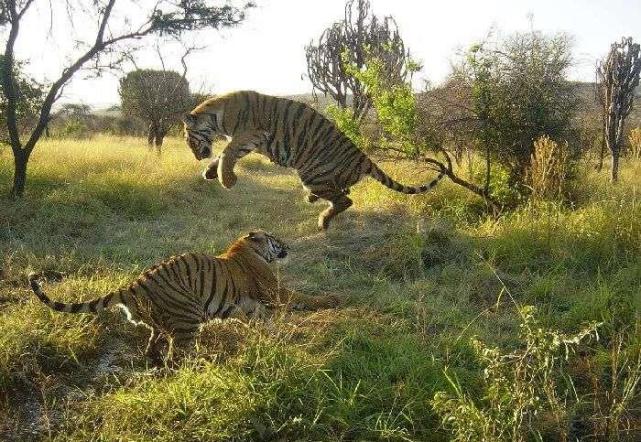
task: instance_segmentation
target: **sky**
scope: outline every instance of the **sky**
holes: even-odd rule
[[[373,12],[378,16],[391,15],[395,18],[405,43],[415,58],[422,62],[424,68],[417,76],[418,81],[425,79],[437,84],[447,76],[457,53],[487,35],[489,29],[495,28],[505,35],[515,31],[526,31],[532,28],[548,33],[565,32],[573,37],[575,64],[569,74],[574,80],[593,81],[595,61],[606,54],[611,43],[627,35],[641,42],[641,0],[370,0]],[[193,90],[217,94],[242,89],[250,89],[274,95],[289,95],[311,92],[311,83],[305,78],[306,68],[304,46],[318,37],[326,27],[343,17],[344,0],[255,0],[257,7],[249,11],[245,22],[233,29],[203,32],[184,39],[185,44],[193,43],[206,47],[188,58],[188,79]],[[28,62],[25,70],[39,81],[54,81],[67,62],[79,51],[77,42],[95,34],[95,16],[79,10],[69,16],[62,10],[49,11],[46,0],[36,0],[36,5],[25,18],[16,48],[17,57]],[[103,108],[119,103],[118,78],[134,66],[130,63],[123,67],[124,71],[107,73],[97,78],[87,71],[76,74],[64,91],[61,102],[80,102]],[[114,11],[113,28],[141,17],[146,0],[119,0]],[[134,63],[140,68],[160,68],[153,37],[142,41]],[[166,67],[181,71],[179,43],[163,43],[160,47]]]

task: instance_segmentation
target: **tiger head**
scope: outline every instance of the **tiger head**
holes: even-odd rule
[[[216,137],[224,135],[218,123],[222,116],[220,112],[216,113],[215,112],[199,113],[193,111],[183,116],[184,130],[184,137],[187,144],[195,156],[198,161],[212,156],[212,142]]]
[[[261,230],[249,232],[246,236],[240,238],[243,242],[254,250],[254,252],[270,263],[277,259],[284,259],[288,253],[288,248],[282,241],[271,234]]]

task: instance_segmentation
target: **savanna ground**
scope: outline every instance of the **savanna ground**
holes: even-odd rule
[[[604,174],[597,176],[590,165],[582,163],[573,205],[529,204],[498,218],[490,217],[478,199],[446,181],[429,194],[412,197],[396,194],[370,179],[353,189],[354,206],[335,220],[327,234],[316,231],[316,219],[324,204],[308,205],[296,175],[251,155],[239,163],[239,183],[230,191],[200,178],[201,168],[181,140],[170,140],[161,158],[147,150],[140,139],[99,137],[88,141],[55,140],[42,142],[32,155],[27,198],[17,201],[7,199],[13,163],[8,149],[0,149],[0,440],[295,440],[446,440],[451,437],[431,405],[436,392],[453,390],[448,378],[456,378],[472,397],[482,395],[482,370],[470,341],[473,336],[508,350],[518,348],[519,316],[516,305],[534,305],[544,326],[573,333],[591,321],[603,322],[600,338],[573,356],[568,368],[576,395],[565,432],[575,438],[596,439],[602,393],[616,389],[607,374],[612,362],[609,340],[619,331],[634,328],[641,297],[641,163],[626,162],[619,185],[611,187]],[[129,282],[146,267],[167,256],[187,251],[220,252],[237,236],[257,227],[272,231],[291,244],[291,259],[279,270],[287,285],[310,294],[332,292],[345,300],[339,309],[279,315],[272,324],[211,323],[205,328],[196,353],[174,370],[152,369],[142,355],[147,333],[126,323],[117,311],[99,316],[65,315],[50,311],[31,294],[25,278],[30,271],[63,272],[63,281],[45,283],[45,290],[54,300],[88,300]],[[401,182],[419,183],[434,175],[403,162],[380,165]],[[638,440],[638,399],[626,404],[624,439]],[[638,347],[639,333],[628,333],[627,348]],[[543,438],[555,440],[560,430],[550,425]]]

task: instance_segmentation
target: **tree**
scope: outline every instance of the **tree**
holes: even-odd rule
[[[58,135],[69,138],[89,138],[97,126],[95,121],[97,117],[93,114],[90,106],[82,103],[64,103],[56,112],[51,115],[49,126],[54,126]],[[50,129],[49,127],[44,131],[48,132]]]
[[[639,77],[641,69],[640,45],[633,42],[632,38],[622,38],[621,42],[616,42],[611,45],[610,51],[606,58],[598,64],[597,70],[598,86],[598,95],[602,111],[604,137],[605,143],[611,154],[612,159],[611,170],[611,181],[614,183],[618,181],[618,169],[625,122],[633,107],[635,89],[639,84]]]
[[[27,76],[23,72],[23,63],[15,62],[13,76],[14,89],[16,93],[16,117],[19,130],[32,124],[37,116],[37,112],[42,102],[45,92],[43,86]],[[4,143],[8,143],[8,135],[7,128],[6,113],[3,112],[0,116],[0,141]],[[0,108],[5,109],[7,104],[4,92],[5,79],[3,77],[0,81]],[[5,57],[0,54],[0,76],[4,75],[4,69]]]
[[[169,131],[180,119],[183,114],[191,109],[192,101],[188,83],[184,76],[175,71],[142,69],[138,69],[129,73],[120,80],[120,92],[123,114],[129,117],[134,117],[145,121],[148,126],[148,145],[156,147],[159,153],[165,136]]]
[[[491,159],[495,159],[509,170],[513,182],[522,182],[532,157],[534,140],[546,135],[555,139],[563,138],[567,133],[578,104],[573,86],[565,77],[572,63],[571,46],[568,37],[563,34],[546,36],[536,30],[526,33],[517,33],[497,43],[486,42],[475,45],[467,52],[463,61],[456,68],[452,77],[465,85],[470,95],[469,116],[477,120],[475,131],[476,142],[486,157],[486,179],[489,180]]]
[[[361,70],[365,68],[368,59],[375,58],[382,61],[386,78],[398,83],[404,82],[409,74],[407,67],[409,52],[406,48],[393,18],[388,16],[380,19],[371,13],[369,0],[348,0],[346,4],[344,20],[334,24],[324,31],[316,44],[312,42],[305,48],[307,63],[308,76],[315,90],[331,96],[341,108],[348,108],[348,95],[352,95],[351,109],[355,119],[360,122],[371,107],[371,98],[361,81],[347,72],[347,66],[354,65]]]
[[[11,192],[12,197],[22,196],[26,185],[28,161],[33,150],[44,132],[49,120],[52,107],[65,86],[78,71],[91,61],[95,69],[104,69],[117,67],[127,59],[126,55],[131,53],[132,47],[126,43],[153,35],[178,37],[187,32],[205,29],[217,29],[236,25],[243,20],[245,9],[254,6],[251,2],[240,8],[227,4],[218,6],[207,0],[158,0],[141,15],[142,19],[135,24],[132,17],[127,17],[122,26],[110,26],[117,0],[77,0],[82,9],[94,11],[97,23],[94,34],[91,39],[86,41],[82,53],[63,69],[56,80],[50,84],[37,113],[37,120],[24,141],[18,125],[19,94],[14,77],[17,62],[14,52],[15,45],[19,35],[22,20],[37,0],[0,0],[0,25],[8,29],[5,45],[4,60],[1,73],[2,91],[5,101],[3,110],[5,117],[8,136],[14,158],[14,177]],[[73,14],[76,9],[69,7],[73,0],[64,2],[43,2],[45,8],[48,3],[53,15],[55,7],[64,7],[68,14]]]
[[[417,98],[412,89],[411,82],[396,84],[390,83],[385,71],[384,62],[373,58],[368,60],[367,68],[363,70],[358,69],[355,64],[349,65],[347,69],[348,74],[358,78],[370,91],[373,105],[384,133],[383,150],[429,164],[432,168],[448,177],[451,181],[482,197],[487,204],[496,210],[501,210],[501,204],[489,191],[461,177],[456,171],[450,154],[444,147],[444,139],[438,127],[426,123],[417,107]],[[431,153],[440,153],[444,158],[445,162],[435,159]],[[419,67],[410,61],[411,70],[417,71]],[[340,127],[342,121],[337,121]]]
[[[86,120],[90,118],[91,112],[91,108],[89,105],[81,103],[65,103],[55,115],[64,118],[72,118],[80,120]]]

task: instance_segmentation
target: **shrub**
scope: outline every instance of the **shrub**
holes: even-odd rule
[[[527,194],[527,189],[518,183],[512,183],[511,176],[509,169],[500,164],[494,164],[490,170],[489,184],[488,188],[490,193],[498,203],[506,207],[513,207],[524,200]],[[487,172],[483,166],[479,163],[472,162],[470,166],[470,175],[474,182],[481,182],[485,181]]]
[[[64,125],[60,132],[60,136],[64,138],[82,139],[86,139],[91,137],[92,135],[86,123],[78,119],[69,119]]]
[[[483,372],[484,385],[481,400],[474,400],[465,393],[457,380],[447,376],[454,390],[454,396],[441,391],[436,394],[433,401],[434,410],[441,415],[443,425],[453,431],[453,440],[460,441],[480,440],[487,441],[529,441],[528,435],[535,435],[538,440],[543,440],[540,429],[544,425],[536,419],[552,419],[562,439],[567,440],[568,422],[565,399],[570,393],[569,385],[560,395],[557,380],[565,376],[564,363],[573,349],[586,338],[597,335],[597,324],[589,325],[575,335],[567,335],[543,328],[536,319],[534,307],[527,306],[520,309],[522,320],[520,327],[521,348],[510,353],[502,353],[500,349],[487,346],[476,339],[471,340],[479,361],[485,368]]]
[[[331,103],[326,109],[327,114],[334,122],[341,131],[352,141],[363,150],[367,150],[368,141],[361,131],[360,123],[357,118],[355,118],[352,108],[342,108]]]
[[[532,192],[532,197],[536,199],[553,199],[562,197],[566,193],[570,172],[570,157],[568,143],[559,144],[546,136],[542,136],[534,142],[534,147],[528,171],[528,179]]]
[[[532,140],[546,134],[553,137],[567,137],[578,104],[575,87],[566,77],[572,63],[571,39],[565,34],[548,35],[533,30],[525,33],[516,33],[503,38],[489,39],[471,47],[454,71],[453,79],[463,84],[469,91],[468,118],[479,123],[468,128],[478,142],[482,152],[489,153],[493,161],[499,162],[510,170],[512,181],[522,183],[526,182],[526,174],[533,151]]]

